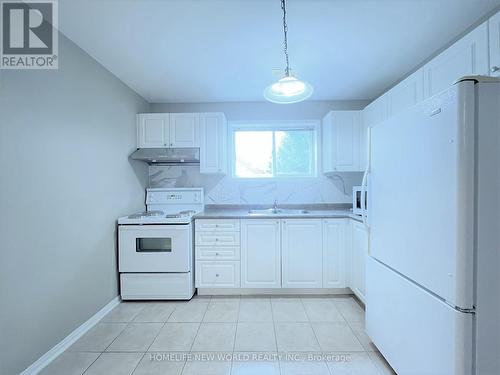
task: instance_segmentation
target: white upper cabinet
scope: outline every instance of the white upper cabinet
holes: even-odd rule
[[[401,82],[389,91],[387,95],[388,113],[388,117],[392,116],[418,103],[424,99],[424,70],[421,68]]]
[[[282,288],[322,288],[322,224],[321,219],[288,219],[282,221],[282,249],[283,253],[282,276]]]
[[[170,136],[169,129],[170,119],[169,114],[157,113],[159,114],[137,114],[137,148],[156,148],[167,147],[170,143]]]
[[[490,74],[493,76],[500,77],[500,12],[499,12],[491,18],[490,17],[489,24],[489,40],[490,62]]]
[[[210,174],[227,174],[227,121],[224,113],[201,113],[199,117],[200,127],[200,172]]]
[[[275,219],[249,219],[245,220],[241,220],[241,288],[281,288],[281,248],[280,221]]]
[[[348,221],[341,219],[324,219],[322,223],[323,227],[323,288],[342,288],[346,287],[346,272],[345,247],[346,249],[345,233]]]
[[[323,141],[323,173],[363,171],[363,166],[361,162],[362,154],[361,150],[362,146],[362,120],[361,111],[331,111],[324,117],[322,125]]]
[[[148,114],[137,114],[137,148],[180,147],[199,147],[199,114],[195,113],[177,113],[173,114],[165,113],[152,113]]]
[[[447,49],[424,66],[424,94],[426,99],[446,89],[458,79],[464,76],[471,75],[489,75],[488,26],[488,22],[485,22]]]
[[[199,147],[199,113],[170,113],[170,147],[176,147],[180,148],[185,147]]]

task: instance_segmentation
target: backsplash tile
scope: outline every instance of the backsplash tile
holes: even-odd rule
[[[149,171],[149,183],[151,188],[172,187],[203,187],[205,191],[205,204],[265,204],[274,202],[294,204],[301,203],[351,203],[352,186],[360,184],[362,173],[352,173],[342,178],[319,176],[315,178],[275,179],[268,180],[256,179],[239,179],[226,176],[200,174],[198,166],[150,166]]]

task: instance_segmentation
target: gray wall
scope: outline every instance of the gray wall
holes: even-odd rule
[[[115,297],[117,290],[115,221],[117,217],[143,208],[144,187],[147,183],[147,169],[142,165],[130,165],[127,155],[135,148],[135,113],[148,111],[149,104],[69,40],[60,35],[59,71],[1,71],[0,76],[0,302],[0,375],[17,374],[36,360]]]
[[[290,105],[277,104],[265,102],[237,102],[215,103],[152,103],[150,108],[151,112],[224,112],[229,122],[230,121],[263,120],[288,120],[321,119],[329,110],[354,110],[363,109],[370,101],[307,101]]]

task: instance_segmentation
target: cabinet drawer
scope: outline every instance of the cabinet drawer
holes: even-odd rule
[[[240,232],[196,232],[195,237],[195,243],[198,247],[200,245],[211,246],[239,246],[240,242]]]
[[[196,220],[195,225],[195,230],[198,231],[214,232],[225,231],[240,231],[240,221],[237,219],[199,219],[201,220]]]
[[[200,288],[204,287],[231,288],[236,288],[240,286],[240,261],[223,261],[219,262],[207,261],[196,261],[195,271],[196,287]]]
[[[240,260],[240,248],[238,247],[222,246],[224,247],[214,246],[209,247],[201,246],[196,246],[195,251],[196,255],[196,259],[201,260]]]

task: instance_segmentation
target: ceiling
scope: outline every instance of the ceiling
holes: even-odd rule
[[[59,23],[61,31],[125,83],[148,101],[154,103],[253,101],[263,101],[263,88],[277,78],[274,69],[284,69],[280,0],[59,0]],[[373,99],[500,5],[500,0],[288,0],[289,49],[291,66],[299,78],[308,81],[316,88],[311,100]]]

